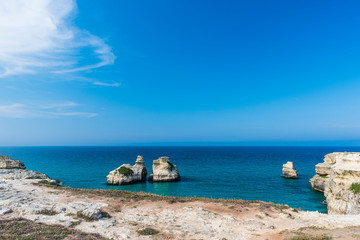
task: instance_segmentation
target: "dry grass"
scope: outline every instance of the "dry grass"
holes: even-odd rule
[[[43,240],[52,239],[56,240],[65,239],[90,240],[104,240],[107,239],[97,234],[91,234],[85,233],[69,228],[65,228],[60,225],[49,225],[38,223],[23,219],[19,218],[20,219],[4,220],[0,220],[0,240]]]

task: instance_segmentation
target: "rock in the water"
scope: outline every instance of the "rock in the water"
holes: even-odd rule
[[[158,159],[153,161],[153,165],[152,166],[153,172],[149,177],[149,181],[156,182],[167,182],[178,181],[180,180],[180,176],[177,170],[177,166],[172,164],[169,160],[169,158],[167,157],[161,157]]]
[[[0,155],[0,169],[25,169],[25,165],[23,163],[16,159],[11,159],[11,158],[6,156]]]
[[[131,166],[130,164],[124,164],[112,171],[111,171],[107,177],[107,184],[112,185],[124,185],[131,184],[139,182],[143,182],[146,181],[147,170],[144,164],[144,160],[142,156],[138,156],[136,160],[136,161],[135,165]]]
[[[325,194],[329,214],[360,214],[360,152],[337,152],[335,153],[329,154],[324,158],[333,160],[330,164],[330,176],[328,184],[325,187],[324,196]]]
[[[296,179],[298,178],[297,170],[293,167],[293,162],[288,161],[286,164],[283,164],[283,170],[282,168],[283,175],[285,178],[289,178]]]

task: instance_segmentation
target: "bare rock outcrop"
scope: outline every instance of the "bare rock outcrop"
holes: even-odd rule
[[[10,157],[6,156],[0,155],[0,169],[25,169],[25,165],[17,159],[11,159]]]
[[[324,192],[325,197],[329,214],[360,214],[360,153],[356,152],[336,152],[325,155],[324,159],[324,163],[320,163],[315,166],[316,174],[310,181],[313,189]]]
[[[332,153],[332,158],[334,161],[331,165],[331,170],[329,182],[325,188],[324,195],[325,195],[329,214],[360,214],[360,194],[359,196],[360,188],[360,152],[345,152],[343,153]]]
[[[282,172],[284,177],[286,178],[297,179],[298,177],[297,171],[293,166],[293,162],[288,161],[285,165],[284,163],[283,166]]]
[[[315,166],[315,169],[316,173],[313,178],[310,179],[310,183],[313,190],[318,190],[316,191],[324,192],[325,191],[325,187],[329,184],[331,171],[331,166],[336,162],[335,158],[331,154],[327,154],[324,159],[324,163],[320,163]]]
[[[161,157],[158,159],[153,161],[153,165],[152,166],[153,172],[149,177],[149,181],[152,182],[167,182],[178,181],[180,180],[180,176],[177,170],[177,166],[172,164],[169,160],[169,158],[167,157]]]
[[[112,185],[124,185],[137,183],[146,181],[147,170],[144,164],[144,160],[142,156],[138,156],[136,160],[135,165],[131,166],[130,164],[124,164],[112,171],[111,171],[107,177],[107,184]]]

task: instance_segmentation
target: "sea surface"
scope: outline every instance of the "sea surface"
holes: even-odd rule
[[[270,201],[276,203],[287,204],[292,207],[307,210],[323,212],[327,211],[326,206],[323,202],[325,198],[322,193],[311,190],[309,180],[315,173],[315,165],[322,161],[325,154],[337,151],[360,151],[360,147],[0,147],[0,155],[6,155],[18,159],[24,163],[28,169],[45,173],[52,178],[59,179],[67,186],[75,188],[102,189],[113,189],[150,192],[163,195],[176,196],[192,196],[214,198],[254,200]],[[106,186],[106,175],[112,170],[125,163],[134,164],[138,154],[144,156],[145,162],[149,175],[151,171],[152,160],[156,159],[161,156],[168,156],[173,164],[177,165],[181,178],[181,182],[165,183],[144,183],[122,186]],[[292,161],[299,174],[299,180],[282,178],[282,165],[288,161]]]

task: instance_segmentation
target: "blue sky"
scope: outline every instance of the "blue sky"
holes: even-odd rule
[[[77,0],[15,0],[0,2],[0,133],[0,145],[224,145],[360,145],[360,29],[360,3],[356,1],[200,1]]]

